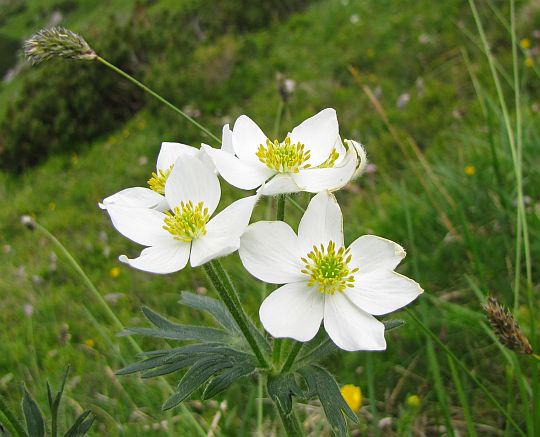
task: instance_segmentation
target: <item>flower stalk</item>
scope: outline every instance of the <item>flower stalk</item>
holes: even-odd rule
[[[228,280],[224,277],[222,268],[216,266],[216,261],[211,261],[204,265],[204,269],[209,279],[233,317],[248,343],[262,368],[267,368],[268,364],[264,355],[253,335],[249,327],[249,323],[245,312],[237,300],[231,296],[230,290],[227,284]]]

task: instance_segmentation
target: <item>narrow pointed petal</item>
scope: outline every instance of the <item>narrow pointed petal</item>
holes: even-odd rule
[[[265,145],[266,143],[267,137],[257,124],[255,122],[245,115],[241,115],[236,121],[233,128],[232,141],[235,153],[241,160],[258,164],[258,165],[263,166],[256,154],[260,144]]]
[[[221,149],[222,151],[227,152],[234,155],[235,154],[233,144],[232,135],[233,135],[232,131],[229,126],[229,124],[225,124],[223,127],[222,132],[222,142]]]
[[[165,215],[161,212],[152,209],[129,207],[117,205],[109,205],[106,210],[109,214],[114,227],[123,235],[135,242],[145,246],[150,246],[161,245],[169,243],[172,239],[171,235],[163,228]]]
[[[199,151],[197,148],[187,145],[181,143],[167,142],[163,142],[158,156],[157,163],[157,170],[165,171],[170,169],[174,164],[178,158],[182,153],[186,153],[192,156],[196,156]]]
[[[215,211],[220,199],[221,193],[219,181],[216,174],[198,158],[185,154],[183,154],[176,162],[165,184],[165,196],[171,208],[178,206],[182,202],[192,201],[195,204],[202,202],[210,215]]]
[[[231,154],[218,149],[213,148],[203,144],[203,149],[210,157],[215,165],[220,175],[230,184],[238,188],[247,190],[256,188],[260,186],[270,177],[276,173],[273,170],[248,162],[243,161]]]
[[[388,271],[394,270],[406,254],[405,250],[398,244],[392,241],[373,235],[364,235],[355,240],[349,247],[352,256],[351,267],[358,267],[363,274],[367,274],[380,269]]]
[[[240,238],[248,225],[255,204],[259,196],[251,196],[234,202],[210,220],[206,226],[206,235],[194,240],[191,253],[190,261],[191,267],[197,267],[213,259],[231,254],[239,248],[240,244]]]
[[[346,290],[345,293],[350,300],[357,306],[368,313],[375,315],[383,315],[394,311],[405,306],[417,298],[423,291],[419,284],[413,280],[395,272],[384,270],[378,270],[368,274],[363,274],[360,270],[355,276],[354,287]]]
[[[315,193],[325,190],[334,191],[339,189],[346,185],[353,177],[358,166],[358,160],[355,152],[350,152],[339,167],[323,168],[310,168],[301,170],[292,176],[297,185],[304,191]]]
[[[340,208],[334,196],[326,191],[323,191],[312,198],[300,222],[298,230],[298,236],[302,251],[302,256],[311,251],[314,245],[318,246],[322,244],[326,245],[331,240],[335,242],[338,248],[343,246],[343,220]]]
[[[179,271],[185,267],[189,258],[190,248],[190,243],[175,241],[167,245],[150,247],[143,250],[138,258],[128,259],[125,255],[120,255],[119,260],[137,269],[152,273],[165,274]]]
[[[336,111],[331,108],[326,108],[315,115],[307,119],[294,129],[290,134],[291,143],[301,142],[310,151],[311,156],[309,162],[313,168],[327,160],[339,136],[339,129]]]
[[[243,265],[252,275],[261,280],[269,283],[280,284],[305,280],[306,276],[300,272],[305,267],[302,263],[297,236],[287,223],[277,221],[260,221],[249,226],[241,238],[239,253]]]
[[[309,287],[306,282],[299,282],[284,285],[269,295],[263,302],[259,310],[259,314],[261,322],[266,331],[270,333],[273,337],[280,338],[287,337],[303,342],[311,340],[318,332],[323,315],[325,297],[313,287]]]
[[[324,311],[324,325],[325,329],[332,340],[339,348],[349,351],[366,350],[386,350],[386,342],[384,336],[384,325],[372,316],[354,305],[343,293],[339,292],[330,296],[326,296]]]
[[[108,206],[113,205],[117,205],[129,207],[148,208],[160,211],[168,209],[168,205],[164,196],[148,188],[142,187],[132,187],[120,191],[106,198],[99,205],[101,209],[107,209]]]
[[[260,188],[259,191],[260,194],[269,196],[273,195],[289,193],[296,193],[301,191],[301,189],[295,182],[293,178],[290,174],[277,174]]]

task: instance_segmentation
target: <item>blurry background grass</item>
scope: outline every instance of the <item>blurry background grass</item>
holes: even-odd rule
[[[538,243],[540,209],[539,86],[540,6],[532,0],[516,4],[516,77],[513,72],[509,4],[499,1],[481,2],[479,10],[509,112],[512,138],[522,149],[523,201],[533,263],[529,282],[520,240],[520,262],[516,262],[518,187],[505,119],[473,14],[466,1],[302,1],[257,3],[245,1],[46,1],[0,0],[0,72],[5,76],[0,88],[0,237],[2,248],[0,268],[0,391],[16,405],[22,380],[43,404],[45,378],[58,385],[66,364],[72,363],[65,413],[72,418],[83,408],[92,408],[97,416],[95,435],[197,435],[196,429],[179,410],[164,414],[158,410],[166,395],[160,382],[113,376],[114,370],[133,360],[136,352],[125,338],[115,338],[116,330],[105,312],[57,249],[40,234],[27,231],[19,222],[21,214],[32,214],[67,246],[125,326],[142,324],[141,304],[180,320],[198,322],[201,316],[176,304],[181,289],[208,292],[202,271],[187,269],[180,274],[161,277],[134,271],[116,261],[119,253],[137,254],[138,247],[117,234],[96,204],[100,199],[127,186],[144,185],[153,169],[161,140],[197,144],[206,139],[190,125],[99,65],[61,62],[29,69],[16,51],[24,39],[47,24],[60,24],[81,33],[100,54],[133,74],[218,133],[224,123],[245,112],[271,133],[280,99],[276,74],[295,81],[296,87],[286,106],[279,136],[306,117],[329,105],[337,109],[343,136],[364,142],[372,164],[367,175],[337,194],[345,214],[346,240],[351,241],[360,233],[374,233],[402,243],[409,254],[399,271],[418,280],[426,291],[412,309],[476,376],[529,436],[540,432],[538,370],[529,357],[516,357],[498,346],[486,326],[480,305],[488,292],[513,309],[535,349],[534,315],[538,308]],[[379,435],[443,434],[518,435],[484,394],[404,312],[398,315],[411,323],[389,334],[386,353],[344,353],[326,363],[342,382],[361,386],[365,399],[358,432]],[[219,435],[249,435],[256,428],[255,385],[251,391],[234,388],[215,402],[187,404],[203,428]],[[236,254],[224,261],[243,286],[243,295],[256,319],[261,286],[240,269]],[[301,408],[306,427],[314,436],[327,432],[321,411],[314,405]],[[264,434],[280,428],[268,405]],[[155,341],[136,339],[144,346],[157,346]],[[289,205],[286,214],[296,218],[297,212]],[[225,188],[226,199],[239,194]],[[419,395],[420,403],[410,401],[410,395]],[[257,219],[266,214],[260,206]]]

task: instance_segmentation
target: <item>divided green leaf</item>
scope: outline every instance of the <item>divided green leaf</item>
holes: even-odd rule
[[[274,377],[268,377],[267,387],[268,393],[272,399],[285,413],[289,414],[292,409],[292,395],[303,397],[304,394],[302,390],[296,382],[294,374],[290,373],[286,373],[284,374],[280,374]]]
[[[342,396],[339,387],[334,378],[330,373],[321,367],[314,365],[310,365],[297,371],[304,377],[310,393],[318,397],[326,414],[327,419],[331,426],[334,433],[339,436],[347,436],[347,425],[343,412],[352,420],[357,423],[359,418],[356,415],[350,408]]]

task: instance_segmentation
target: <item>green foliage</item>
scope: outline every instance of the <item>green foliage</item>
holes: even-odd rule
[[[7,408],[0,397],[0,436],[11,437],[44,437],[48,434],[46,430],[47,427],[45,419],[38,405],[25,388],[22,403],[22,409],[26,425],[26,430],[23,430],[19,422],[11,412]],[[69,371],[69,367],[64,375],[60,390],[53,396],[49,383],[47,381],[47,394],[49,406],[51,413],[51,437],[58,437],[58,429],[59,409]],[[91,427],[94,421],[94,415],[89,409],[77,417],[73,424],[64,435],[64,437],[81,437],[87,434]]]

